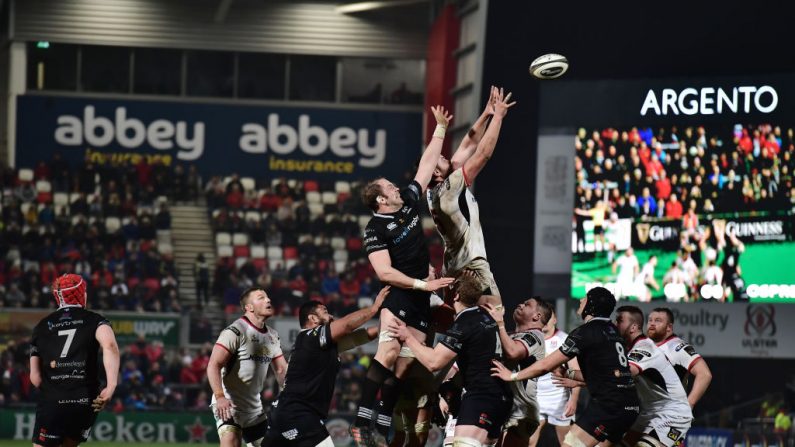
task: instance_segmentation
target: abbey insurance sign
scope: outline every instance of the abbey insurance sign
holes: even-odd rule
[[[422,151],[422,114],[418,112],[360,110],[337,108],[282,107],[90,98],[35,95],[23,95],[17,99],[17,126],[16,165],[22,167],[33,167],[37,162],[50,160],[56,150],[73,163],[87,161],[97,164],[115,164],[119,165],[144,163],[168,165],[194,163],[204,175],[228,175],[233,172],[248,176],[329,179],[362,179],[382,176],[401,178]]]

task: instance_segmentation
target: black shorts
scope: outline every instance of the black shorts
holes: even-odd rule
[[[268,430],[263,445],[270,447],[314,447],[330,436],[323,421],[316,411],[299,403],[279,403],[278,407],[274,408],[270,414]]]
[[[489,439],[499,439],[503,426],[508,419],[513,405],[512,396],[501,393],[472,395],[471,393],[465,393],[462,398],[456,424],[457,426],[472,425],[487,430]]]
[[[67,439],[71,439],[81,443],[86,441],[90,435],[91,429],[95,422],[97,416],[90,404],[59,404],[52,402],[42,402],[37,406],[35,423],[32,440],[34,444],[46,446],[59,446]]]
[[[386,308],[407,325],[415,328],[423,332],[428,331],[431,318],[430,297],[430,292],[425,291],[404,289],[393,287],[390,291],[381,308]]]
[[[620,442],[624,435],[633,425],[639,413],[638,407],[614,408],[607,408],[592,400],[583,412],[578,417],[575,423],[586,432],[601,442],[605,440],[615,443]]]

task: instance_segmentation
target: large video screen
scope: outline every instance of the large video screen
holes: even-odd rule
[[[795,167],[795,110],[785,87],[776,86],[776,82],[732,85],[732,80],[678,88],[676,82],[668,83],[669,88],[644,87],[640,81],[603,83],[595,97],[581,103],[600,108],[602,117],[584,118],[582,123],[572,122],[562,128],[570,137],[573,168],[569,176],[575,195],[571,216],[571,297],[582,298],[593,286],[605,286],[624,300],[795,302],[795,187],[792,180]],[[627,110],[620,96],[608,92],[630,92],[623,97],[637,106]]]

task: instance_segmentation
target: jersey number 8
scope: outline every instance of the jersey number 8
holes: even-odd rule
[[[619,363],[623,366],[626,367],[628,364],[623,345],[619,342],[615,342],[617,343],[615,345],[618,356]]]

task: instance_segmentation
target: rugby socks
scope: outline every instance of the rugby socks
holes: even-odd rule
[[[384,383],[388,378],[393,377],[393,373],[379,362],[373,359],[366,375],[362,391],[362,395],[354,425],[358,427],[369,427],[374,418],[374,406],[378,392]]]
[[[390,377],[385,380],[381,388],[381,400],[378,409],[378,414],[376,420],[376,429],[386,438],[389,434],[390,429],[392,422],[392,415],[401,391],[401,386],[403,382],[390,372]]]

